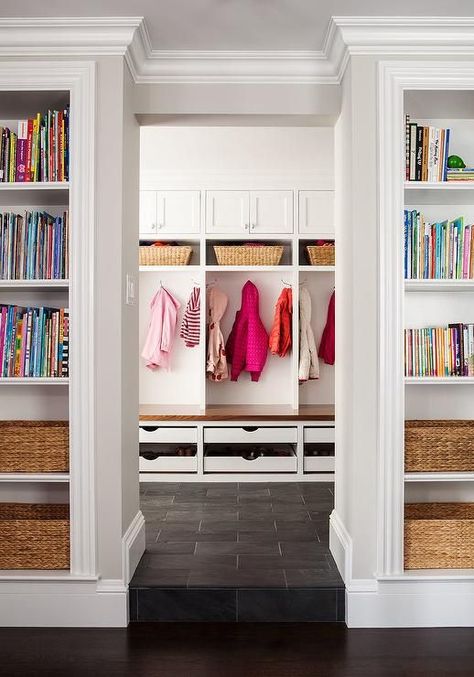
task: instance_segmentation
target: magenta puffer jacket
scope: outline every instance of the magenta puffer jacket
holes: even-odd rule
[[[241,309],[237,311],[234,323],[226,344],[227,361],[231,363],[231,380],[236,382],[243,369],[251,374],[251,381],[258,381],[265,364],[268,352],[268,335],[259,315],[259,293],[257,288],[251,281],[247,281],[242,290]]]

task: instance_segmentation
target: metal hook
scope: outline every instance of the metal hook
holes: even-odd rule
[[[290,287],[291,289],[292,285],[292,284],[288,282],[284,281],[286,280],[281,279],[281,281],[284,285]]]

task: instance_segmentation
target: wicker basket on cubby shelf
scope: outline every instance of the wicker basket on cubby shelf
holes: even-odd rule
[[[158,246],[148,246],[139,246],[139,265],[146,266],[168,266],[189,265],[193,250],[191,246],[180,245]]]
[[[310,245],[306,246],[309,263],[313,266],[335,266],[335,244],[327,244],[325,245]]]
[[[405,422],[405,472],[474,472],[474,421],[468,420],[413,420]]]
[[[214,250],[218,265],[227,266],[274,266],[279,265],[283,254],[283,246],[277,245],[251,246],[241,245],[215,245]]]
[[[67,421],[40,421],[9,420],[0,422],[0,473],[21,473],[68,472],[69,466],[69,426]]]
[[[427,569],[474,568],[474,503],[420,503],[420,504],[405,504],[405,522],[404,563],[405,569]]]
[[[36,504],[14,503],[0,503],[0,569],[68,569],[70,561],[69,508],[68,504]]]

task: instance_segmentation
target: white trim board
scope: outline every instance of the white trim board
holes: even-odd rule
[[[351,55],[377,54],[434,55],[474,55],[474,17],[385,17],[335,16],[330,19],[322,50],[157,50],[152,47],[145,19],[141,17],[112,17],[0,18],[0,55],[28,57],[95,55],[124,55],[135,83],[201,83],[266,84],[316,84],[339,85]]]
[[[125,533],[122,539],[122,553],[123,575],[123,581],[120,581],[122,585],[128,585],[136,569],[141,558],[145,551],[146,544],[145,529],[145,519],[141,511],[138,511]]]

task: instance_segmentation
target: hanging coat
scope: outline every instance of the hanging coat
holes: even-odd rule
[[[335,292],[333,292],[330,299],[328,307],[327,320],[322,336],[319,348],[319,357],[324,360],[325,364],[334,365],[335,361]]]
[[[220,326],[220,322],[225,312],[228,302],[228,297],[218,287],[212,287],[208,293],[208,343],[206,371],[210,380],[220,381],[228,378],[228,369],[224,344],[224,340]]]
[[[251,381],[258,381],[265,364],[268,352],[268,335],[259,315],[259,295],[257,287],[251,282],[247,281],[242,290],[241,308],[237,312],[233,327],[227,341],[226,352],[228,360],[231,364],[231,380],[236,382],[242,370],[248,371],[251,375]]]
[[[178,311],[180,304],[172,295],[169,291],[162,287],[158,291],[154,296],[150,304],[151,311],[147,335],[143,349],[142,356],[147,362],[146,366],[152,369],[163,367],[169,370],[170,362],[170,355],[175,335]]]
[[[313,330],[311,326],[311,299],[307,288],[303,286],[300,290],[299,308],[300,320],[300,343],[299,366],[299,382],[301,383],[310,380],[319,378],[319,365]]]
[[[194,287],[188,300],[182,321],[180,332],[180,337],[184,340],[187,347],[194,347],[199,345],[200,337],[200,287]]]
[[[269,347],[272,354],[283,357],[290,351],[292,340],[292,289],[284,287],[276,303],[274,319],[269,339]]]

